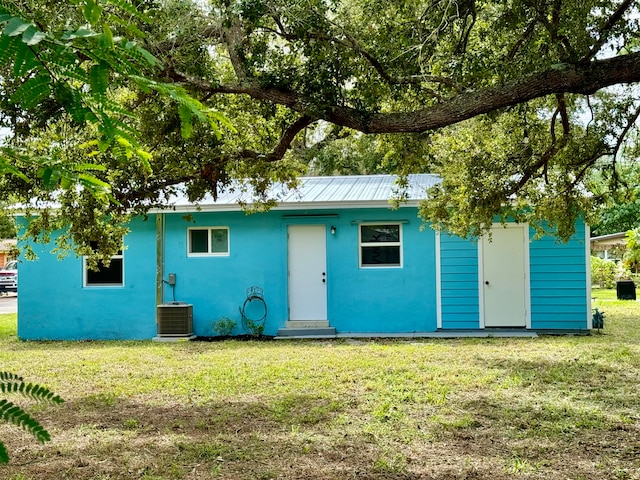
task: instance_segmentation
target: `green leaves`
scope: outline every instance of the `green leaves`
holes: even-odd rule
[[[19,104],[25,109],[33,109],[41,102],[51,94],[51,77],[46,74],[40,74],[31,78],[30,78],[21,85],[13,94],[10,99],[13,102]]]
[[[148,176],[152,174],[150,150],[142,142],[137,131],[136,114],[126,106],[135,95],[145,92],[168,98],[173,102],[182,120],[182,134],[189,137],[196,121],[206,123],[220,136],[220,123],[233,128],[222,114],[210,110],[179,86],[165,84],[154,79],[162,63],[140,43],[144,35],[139,27],[151,19],[129,0],[69,0],[75,11],[64,24],[64,31],[45,23],[33,12],[15,5],[0,4],[0,68],[10,68],[13,79],[8,100],[28,115],[38,116],[50,110],[52,105],[62,107],[74,123],[94,138],[96,142],[84,141],[98,149],[78,149],[87,156],[106,155],[115,157],[121,164],[134,163]],[[70,189],[77,184],[103,202],[114,201],[107,181],[108,176],[98,163],[71,161],[44,155],[27,160],[27,153],[3,149],[0,153],[0,175],[9,175],[23,181],[41,184],[45,190]],[[42,123],[48,124],[53,119],[41,118]]]
[[[18,394],[35,401],[44,402],[55,404],[62,404],[64,400],[45,387],[35,384],[24,382],[23,378],[10,372],[0,372],[0,391],[4,394]],[[47,430],[35,419],[19,406],[8,400],[2,399],[0,402],[0,417],[4,422],[16,425],[30,433],[38,442],[43,443],[50,441],[51,437]],[[9,457],[7,450],[4,443],[0,442],[0,463],[8,463]]]
[[[28,46],[32,46],[36,45],[42,41],[46,38],[46,34],[38,30],[31,24],[24,32],[22,36],[22,41]]]
[[[19,35],[26,31],[30,26],[34,26],[29,22],[27,22],[20,18],[16,17],[12,17],[7,15],[3,15],[0,19],[0,22],[8,21],[7,22],[3,30],[3,34],[11,37]]]

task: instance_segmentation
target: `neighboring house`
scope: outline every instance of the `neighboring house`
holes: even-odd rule
[[[591,251],[593,255],[603,259],[618,261],[622,259],[627,243],[627,232],[618,232],[620,233],[609,234],[590,238]]]
[[[418,218],[417,203],[439,179],[432,175],[411,175],[405,203],[393,210],[388,201],[394,188],[394,176],[306,177],[297,191],[278,193],[279,206],[265,213],[247,215],[238,205],[239,193],[222,193],[216,201],[202,201],[197,207],[181,198],[165,210],[152,211],[147,218],[132,220],[124,251],[99,273],[86,271],[82,257],[59,260],[42,246],[39,261],[21,263],[18,314],[18,336],[23,339],[151,339],[157,335],[156,312],[172,313],[173,309],[155,306],[175,300],[192,305],[192,329],[184,334],[215,336],[214,322],[227,318],[237,322],[236,334],[243,332],[240,312],[247,299],[247,288],[256,286],[262,289],[267,311],[264,335],[415,336],[541,332],[588,332],[591,327],[588,226],[578,222],[575,236],[565,245],[550,237],[534,240],[532,228],[523,224],[494,225],[491,240],[471,241],[436,232]],[[248,302],[259,308],[247,317],[262,315],[261,302]]]
[[[5,266],[7,262],[13,259],[14,252],[16,247],[17,241],[16,239],[0,239],[0,268]]]

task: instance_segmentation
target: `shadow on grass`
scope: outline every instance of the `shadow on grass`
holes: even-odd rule
[[[389,479],[430,479],[430,475],[408,473],[404,456],[390,456],[367,435],[353,436],[330,427],[337,416],[345,413],[346,406],[332,399],[305,395],[287,395],[267,404],[259,400],[251,402],[214,402],[203,405],[185,405],[179,404],[151,405],[141,401],[119,399],[114,396],[95,395],[64,404],[62,412],[47,411],[42,419],[53,434],[55,440],[49,445],[27,449],[10,443],[9,448],[18,451],[5,473],[40,479],[67,478],[81,479],[116,478],[175,479],[208,478],[268,479],[272,478],[313,479],[372,478]],[[437,478],[460,478],[446,475]]]
[[[154,397],[153,403],[143,397],[121,399],[114,395],[91,395],[69,402],[58,409],[48,409],[38,416],[53,434],[54,442],[44,446],[22,445],[12,440],[8,447],[14,454],[5,477],[44,479],[71,478],[81,480],[110,478],[179,479],[217,478],[258,479],[284,478],[299,479],[333,479],[356,478],[383,479],[508,479],[515,473],[541,474],[530,478],[609,478],[605,472],[626,467],[639,468],[637,450],[640,440],[637,422],[627,424],[604,421],[594,412],[584,412],[568,403],[561,409],[533,398],[517,401],[507,396],[469,398],[456,405],[459,412],[473,421],[437,423],[418,407],[408,412],[408,420],[423,425],[411,438],[377,429],[375,420],[356,413],[348,401],[299,393],[262,400],[257,392],[254,400],[209,402],[204,404],[175,403],[170,398]],[[539,368],[533,365],[516,363],[510,371],[521,372]],[[399,423],[386,425],[392,432],[407,427]],[[533,381],[530,386],[543,385],[548,378]]]

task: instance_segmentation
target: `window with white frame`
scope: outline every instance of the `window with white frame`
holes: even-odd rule
[[[226,227],[217,227],[197,228],[188,228],[188,256],[229,256],[229,229]]]
[[[101,262],[98,263],[98,269],[94,270],[90,269],[87,264],[87,258],[83,256],[83,283],[85,287],[110,286],[124,286],[124,257],[121,250],[116,255],[112,256],[108,266],[105,265]]]
[[[402,267],[402,229],[400,223],[359,224],[359,247],[360,267]]]

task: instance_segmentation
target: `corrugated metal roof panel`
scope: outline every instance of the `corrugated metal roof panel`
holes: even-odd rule
[[[397,177],[393,175],[364,175],[360,176],[334,176],[304,177],[300,179],[300,184],[297,189],[291,190],[280,184],[274,185],[269,192],[268,197],[277,200],[281,209],[304,205],[310,207],[332,206],[337,208],[351,204],[385,204],[397,194],[398,187],[395,183]],[[207,196],[196,204],[199,208],[210,210],[239,208],[239,203],[249,204],[253,202],[252,189],[246,185],[237,184],[219,193],[216,202],[211,196]],[[441,182],[440,177],[430,174],[417,174],[408,176],[409,184],[404,192],[406,200],[410,205],[427,197],[426,190]],[[195,206],[184,196],[179,196],[172,201],[170,207],[183,209]]]

